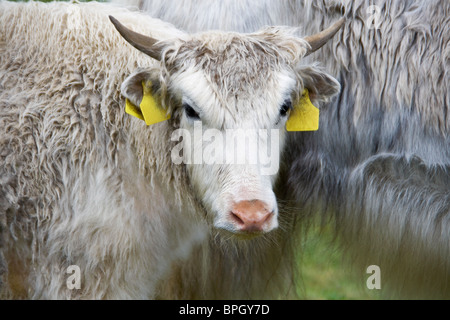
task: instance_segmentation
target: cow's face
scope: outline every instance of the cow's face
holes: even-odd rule
[[[278,226],[278,209],[273,187],[277,175],[286,134],[285,125],[292,108],[297,102],[304,88],[308,88],[316,100],[325,99],[338,91],[339,85],[336,80],[314,67],[299,67],[298,62],[310,49],[308,42],[293,36],[282,28],[269,28],[257,33],[245,35],[232,33],[212,32],[195,35],[186,40],[160,44],[160,51],[148,53],[162,62],[160,79],[164,78],[164,85],[170,93],[171,112],[177,114],[178,128],[172,135],[172,140],[179,142],[172,151],[172,159],[175,164],[185,165],[196,195],[208,212],[210,220],[215,227],[242,236],[253,236],[271,231]],[[138,105],[140,100],[133,93],[141,81],[146,79],[146,72],[137,72],[126,80],[122,88],[122,93]]]

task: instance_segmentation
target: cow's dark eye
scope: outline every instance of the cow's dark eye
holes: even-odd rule
[[[290,100],[286,100],[283,104],[281,108],[280,109],[280,115],[282,116],[286,116],[288,112],[292,107],[292,102]]]
[[[196,111],[189,105],[185,103],[184,102],[183,107],[185,111],[187,116],[192,119],[199,120],[200,118],[200,117]]]

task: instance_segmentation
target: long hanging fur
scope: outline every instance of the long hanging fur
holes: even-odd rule
[[[321,130],[313,135],[298,134],[293,140],[292,166],[288,184],[298,202],[307,205],[313,213],[319,205],[325,216],[334,219],[337,234],[342,240],[343,247],[363,274],[368,265],[378,265],[381,271],[382,283],[386,295],[414,298],[450,298],[450,171],[449,73],[448,67],[450,42],[450,4],[446,1],[327,1],[316,4],[308,1],[297,11],[307,33],[315,32],[344,13],[350,20],[338,37],[312,58],[321,62],[340,81],[342,88],[339,97],[322,109]],[[373,11],[367,8],[371,5],[379,6],[380,15],[376,17],[376,29],[371,24]]]

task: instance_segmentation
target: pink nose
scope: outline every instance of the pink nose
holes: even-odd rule
[[[234,205],[231,212],[232,219],[234,223],[240,231],[252,232],[256,232],[263,231],[265,226],[269,224],[269,222],[273,216],[273,211],[268,209],[268,205],[262,201],[258,200],[253,200],[249,201],[248,200],[244,201],[241,201],[235,204]]]

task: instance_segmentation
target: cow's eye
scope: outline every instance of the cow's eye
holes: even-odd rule
[[[286,116],[288,112],[292,107],[292,102],[290,100],[286,100],[283,104],[281,108],[280,109],[280,115],[282,116]]]
[[[192,119],[199,120],[200,118],[200,117],[196,111],[189,105],[185,103],[184,102],[183,107],[185,111],[187,116]]]

